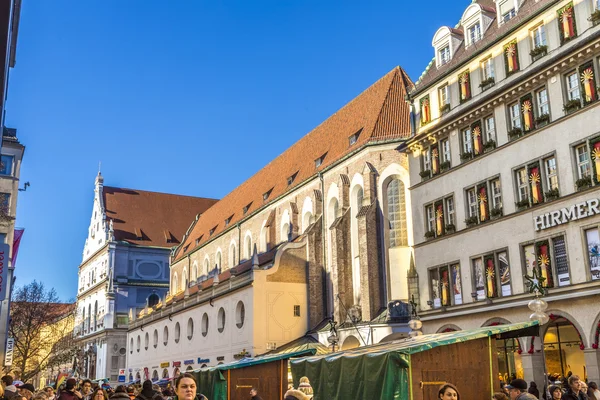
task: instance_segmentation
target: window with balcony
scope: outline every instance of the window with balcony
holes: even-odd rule
[[[496,131],[495,120],[493,116],[489,116],[484,118],[484,122],[485,136],[486,142],[483,146],[488,150],[496,147]]]
[[[535,61],[547,54],[547,44],[545,27],[543,23],[530,30],[531,46],[532,50],[530,52],[533,61]]]
[[[441,236],[447,233],[451,233],[455,232],[455,209],[453,196],[446,196],[446,197],[435,201],[435,202],[425,205],[426,232],[424,236],[428,239]]]
[[[465,189],[466,199],[467,218],[466,221],[467,227],[502,216],[502,196],[499,176],[493,178],[479,183]]]
[[[487,298],[495,298],[509,296],[512,294],[509,260],[507,250],[499,250],[480,256],[475,257],[471,259],[472,268],[473,286],[475,290],[477,300],[484,300]]]
[[[463,153],[461,155],[461,160],[466,161],[464,160],[468,160],[472,157],[473,151],[472,132],[470,127],[461,131],[461,141]]]
[[[583,190],[599,183],[597,178],[600,166],[600,136],[597,136],[577,145],[573,146],[574,165],[576,166],[575,176],[576,180],[575,184],[577,190]]]
[[[513,129],[521,129],[522,125],[521,122],[520,107],[518,102],[517,102],[510,105],[509,106],[510,128]]]
[[[569,266],[567,254],[565,237],[562,234],[548,239],[539,240],[535,242],[525,244],[521,246],[522,256],[524,264],[523,275],[532,276],[534,268],[537,268],[543,279],[543,287],[550,288],[560,286],[566,286],[570,284]],[[526,286],[529,281],[524,281]]]
[[[463,303],[460,266],[459,262],[456,262],[429,269],[430,295],[430,300],[429,304],[434,308],[440,308],[455,305],[459,305]]]
[[[450,167],[451,156],[450,149],[450,143],[448,138],[444,138],[439,141],[440,145],[441,153],[441,158],[442,164],[447,163],[447,168],[444,168],[444,165],[442,165],[442,170],[447,169]]]
[[[556,157],[554,155],[532,161],[528,165],[520,167],[514,170],[516,187],[516,206],[518,210],[531,206],[555,199],[559,197],[559,185],[558,181]]]

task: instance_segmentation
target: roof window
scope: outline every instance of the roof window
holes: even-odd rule
[[[298,174],[298,171],[294,173],[294,174],[287,178],[287,184],[288,186],[292,185],[295,179]]]
[[[269,200],[268,199],[273,189],[272,187],[271,189],[270,189],[266,192],[263,194],[263,201]]]
[[[232,219],[233,215],[232,215],[226,219],[225,222],[225,226],[227,227],[230,223]]]
[[[250,203],[245,206],[244,206],[243,210],[243,214],[246,215],[250,208],[252,204],[252,202]]]
[[[359,137],[362,131],[362,128],[354,134],[349,137],[349,145],[351,146],[357,143]]]
[[[315,160],[315,167],[317,168],[321,166],[327,154],[327,152],[320,157]]]
[[[217,228],[217,226],[214,226],[211,230],[210,228],[209,235],[211,236],[213,235]]]
[[[184,253],[188,251],[190,245],[189,244],[187,245],[183,248],[183,251]]]

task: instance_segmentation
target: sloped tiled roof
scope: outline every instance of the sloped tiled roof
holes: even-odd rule
[[[243,208],[251,203],[247,213],[251,213],[264,205],[263,194],[271,191],[267,201],[271,201],[329,166],[347,154],[355,150],[368,142],[398,138],[409,138],[410,132],[409,108],[405,100],[406,94],[414,86],[409,77],[400,67],[396,67],[383,77],[272,161],[250,178],[232,191],[200,217],[193,230],[183,245],[176,251],[176,258],[188,253],[197,248],[226,229],[224,221],[231,216],[229,227],[244,217]],[[349,146],[349,137],[360,131],[358,139],[354,145]],[[297,173],[292,184],[288,186],[287,178]],[[314,161],[324,156],[322,164],[317,168]],[[215,228],[211,236],[210,231]]]
[[[430,63],[415,85],[415,94],[426,88],[447,74],[454,73],[460,73],[456,69],[476,55],[495,44],[502,39],[514,29],[527,21],[539,11],[561,0],[548,0],[542,1],[524,0],[516,16],[499,26],[495,17],[488,28],[483,34],[483,39],[465,48],[464,43],[464,39],[455,51],[451,60],[438,68],[434,62]],[[476,3],[480,4],[484,9],[493,11],[495,6],[492,0],[477,0]]]
[[[142,246],[150,246],[170,248],[179,244],[196,215],[204,212],[212,206],[217,200],[212,199],[128,189],[103,186],[103,199],[107,220],[113,220],[114,237],[116,241],[123,241]]]

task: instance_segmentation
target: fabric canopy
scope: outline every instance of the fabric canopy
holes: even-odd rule
[[[473,330],[426,335],[351,349],[330,354],[307,357],[291,361],[291,368],[295,387],[298,387],[300,377],[306,376],[310,379],[314,392],[315,398],[323,399],[338,398],[359,398],[408,400],[408,374],[410,355],[438,347],[493,336],[500,338],[504,336],[515,337],[537,335],[539,328],[537,321],[515,324],[486,327]]]

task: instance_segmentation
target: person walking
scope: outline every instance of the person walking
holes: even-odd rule
[[[136,397],[135,400],[163,400],[163,399],[162,395],[153,388],[153,386],[152,381],[148,380],[147,380],[143,382],[142,389]]]
[[[596,382],[589,382],[588,389],[588,393],[587,393],[590,400],[600,400],[600,391]]]
[[[530,384],[528,391],[528,393],[533,395],[537,398],[539,399],[540,395],[537,385],[534,381],[531,381]]]
[[[513,379],[510,384],[505,386],[506,389],[508,389],[510,398],[512,400],[538,400],[538,398],[532,394],[527,392],[528,388],[527,382],[522,379]]]
[[[439,388],[438,393],[438,399],[443,400],[460,400],[460,395],[456,386],[452,384],[448,383],[446,383]]]
[[[209,400],[202,394],[197,394],[197,384],[195,379],[193,375],[189,373],[183,373],[176,378],[175,385],[175,393],[178,400]]]
[[[70,378],[66,380],[65,389],[61,391],[58,400],[82,400],[82,394],[78,391],[76,389],[77,380],[74,378]]]
[[[568,386],[567,391],[562,395],[561,400],[590,400],[585,392],[581,390],[582,388],[582,383],[578,375],[572,374],[567,380]]]
[[[10,400],[11,398],[17,394],[17,389],[13,384],[14,378],[10,375],[6,375],[1,378],[2,384],[3,387],[4,385],[4,396],[6,400]]]
[[[114,394],[110,396],[110,400],[130,400],[130,398],[127,392],[127,388],[123,385],[120,385],[116,387]]]

